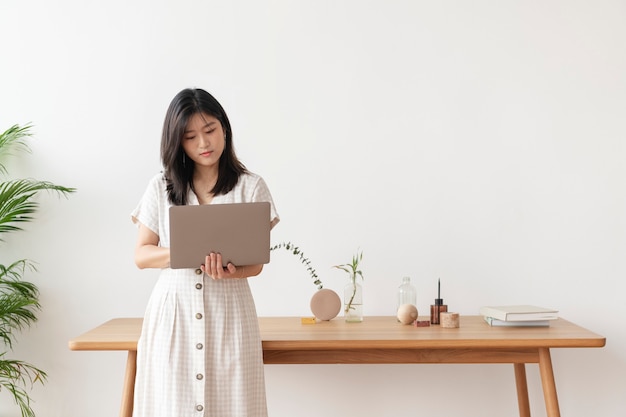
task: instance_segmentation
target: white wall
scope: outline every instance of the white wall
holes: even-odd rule
[[[1,246],[0,262],[25,257],[38,261],[39,273],[28,276],[41,287],[43,308],[38,325],[22,334],[12,355],[38,365],[49,373],[49,383],[32,391],[38,417],[117,415],[125,357],[123,352],[70,352],[67,340],[113,317],[141,316],[157,273],[137,270],[131,261],[136,231],[128,218],[149,180],[160,168],[158,153],[161,125],[168,102],[182,87],[198,86],[215,93],[230,114],[239,155],[250,169],[266,177],[282,218],[271,240],[297,242],[314,263],[326,287],[341,291],[346,277],[330,266],[348,261],[357,248],[364,249],[365,315],[393,314],[395,290],[403,275],[410,275],[419,290],[418,306],[423,314],[435,296],[438,277],[449,309],[470,315],[483,304],[530,303],[559,308],[561,315],[607,337],[606,348],[554,351],[553,358],[562,414],[573,417],[626,415],[626,337],[623,329],[626,238],[626,46],[626,3],[622,1],[307,1],[31,1],[5,0],[0,3],[0,129],[29,122],[34,124],[33,154],[12,164],[12,174],[50,180],[79,189],[68,201],[45,196],[39,220]],[[517,413],[512,366],[269,366],[265,368],[271,417],[359,415],[363,417],[431,415],[498,417]],[[260,315],[310,315],[307,302],[315,289],[295,258],[279,253],[252,286]],[[537,367],[528,365],[533,415],[545,415]],[[12,417],[20,413],[0,392],[0,415]]]

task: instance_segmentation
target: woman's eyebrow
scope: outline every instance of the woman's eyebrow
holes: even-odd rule
[[[201,128],[205,129],[204,128],[210,127],[216,123],[215,121],[210,121],[212,122],[208,122]],[[188,133],[194,131],[191,129],[187,129],[183,132],[186,133]]]

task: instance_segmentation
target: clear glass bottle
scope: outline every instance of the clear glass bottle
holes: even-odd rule
[[[344,316],[346,322],[363,322],[362,290],[361,285],[357,282],[355,277],[350,277],[350,280],[344,289]]]
[[[406,276],[402,278],[402,284],[398,288],[397,294],[397,298],[396,313],[400,305],[405,304],[411,304],[417,307],[417,292],[415,287],[411,283],[410,277]]]

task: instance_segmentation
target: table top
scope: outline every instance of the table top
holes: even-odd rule
[[[553,321],[546,327],[493,327],[488,325],[481,316],[460,316],[460,328],[444,328],[440,326],[420,327],[398,323],[394,317],[378,316],[366,316],[362,323],[347,323],[339,317],[330,321],[318,321],[314,324],[302,324],[300,317],[260,317],[259,321],[263,350],[380,349],[471,349],[492,348],[540,347],[604,347],[606,338],[561,318]],[[115,318],[69,341],[70,350],[136,350],[143,320],[139,318]]]

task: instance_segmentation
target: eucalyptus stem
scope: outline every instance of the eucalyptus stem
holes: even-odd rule
[[[277,244],[270,248],[271,251],[278,249],[284,248],[286,250],[299,257],[301,263],[305,266],[307,271],[313,280],[314,285],[316,285],[318,290],[322,289],[323,285],[317,274],[316,270],[312,267],[310,261],[299,248],[290,242],[282,242]]]

